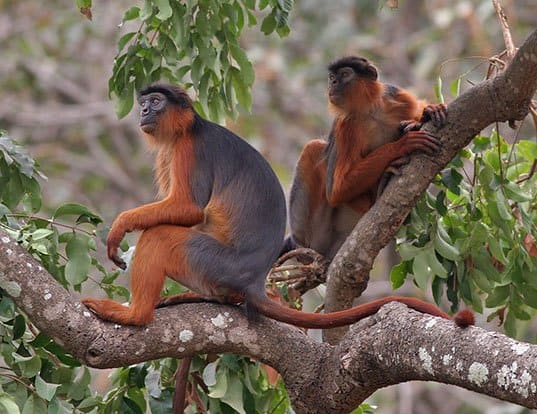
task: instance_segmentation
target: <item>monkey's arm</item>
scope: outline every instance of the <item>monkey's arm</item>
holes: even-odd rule
[[[175,195],[170,195],[163,200],[145,205],[129,210],[123,212],[116,218],[108,235],[107,242],[107,248],[108,256],[115,264],[124,269],[126,265],[118,256],[117,251],[121,241],[127,232],[142,230],[161,224],[169,224],[180,225],[186,227],[190,227],[202,222],[204,218],[204,211],[194,203],[179,199]]]
[[[374,188],[379,181],[383,173],[392,161],[410,154],[416,151],[422,151],[430,155],[439,150],[440,145],[436,137],[425,131],[408,131],[400,140],[386,144],[378,148],[356,163],[351,165],[337,161],[333,176],[332,185],[327,185],[326,189],[327,193],[327,200],[331,206],[336,206],[350,201],[370,190]]]

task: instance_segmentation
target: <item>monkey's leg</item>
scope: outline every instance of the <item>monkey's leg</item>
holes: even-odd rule
[[[177,295],[161,297],[159,301],[156,306],[156,308],[160,308],[179,304],[186,303],[207,303],[211,302],[216,303],[220,303],[218,300],[207,297],[194,292],[185,292]]]
[[[88,298],[81,301],[103,319],[121,324],[142,326],[147,324],[152,320],[155,306],[160,300],[160,294],[167,274],[177,274],[184,275],[189,273],[185,259],[185,255],[183,251],[185,243],[191,233],[190,229],[178,226],[160,225],[148,229],[143,232],[137,244],[131,272],[131,305],[127,307],[109,299],[100,300]]]

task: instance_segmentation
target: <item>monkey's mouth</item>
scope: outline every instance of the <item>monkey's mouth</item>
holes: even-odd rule
[[[140,124],[140,127],[142,131],[146,133],[150,133],[154,131],[156,127],[156,123],[152,122],[148,122],[146,123]]]
[[[328,92],[328,98],[331,104],[332,103],[333,105],[337,105],[340,101],[341,100],[339,94],[338,94],[334,92],[330,92],[329,94]]]

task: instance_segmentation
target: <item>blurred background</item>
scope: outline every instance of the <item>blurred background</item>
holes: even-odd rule
[[[109,224],[119,212],[153,200],[155,196],[152,174],[152,157],[137,130],[137,109],[124,119],[118,120],[108,96],[108,84],[118,39],[126,30],[119,25],[124,11],[136,2],[123,0],[111,1],[93,0],[93,22],[79,14],[72,0],[51,0],[44,2],[25,0],[0,0],[0,127],[26,146],[39,163],[49,182],[42,184],[46,204],[51,209],[65,201],[79,202],[92,207]],[[241,42],[256,68],[252,111],[227,124],[230,129],[247,139],[268,158],[288,192],[296,159],[307,140],[327,135],[331,124],[325,92],[327,63],[341,56],[349,54],[366,56],[378,65],[383,80],[409,89],[422,98],[436,101],[433,87],[438,77],[442,77],[446,101],[453,99],[449,92],[448,84],[463,75],[462,90],[485,78],[489,57],[499,53],[506,47],[491,0],[403,0],[395,10],[376,0],[335,0],[296,1],[290,22],[291,32],[287,38],[266,37],[255,27],[247,31]],[[380,414],[522,413],[529,411],[457,389],[437,384],[413,382],[377,392],[370,402],[381,402]],[[515,45],[519,45],[537,25],[537,0],[503,0]],[[388,250],[379,259],[371,294],[386,295],[389,289],[385,274],[395,259],[392,251]],[[535,129],[527,121],[520,137],[535,139]]]

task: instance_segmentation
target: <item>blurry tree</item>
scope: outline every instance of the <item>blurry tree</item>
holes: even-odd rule
[[[107,217],[151,198],[149,162],[132,119],[118,122],[107,99],[107,79],[112,75],[111,90],[120,114],[127,112],[135,83],[166,75],[194,86],[200,110],[219,120],[225,114],[236,116],[236,100],[248,109],[251,74],[242,82],[221,68],[248,68],[251,60],[256,72],[252,116],[240,117],[231,127],[249,135],[286,180],[303,142],[329,129],[323,94],[326,62],[344,53],[364,54],[379,63],[386,79],[402,85],[411,85],[424,96],[432,92],[432,78],[448,79],[454,96],[483,77],[489,57],[502,43],[491,2],[403,1],[399,10],[380,9],[378,2],[301,2],[295,6],[291,35],[284,40],[262,36],[258,30],[245,31],[239,45],[249,52],[247,61],[241,49],[226,53],[215,47],[217,60],[206,42],[197,43],[195,34],[218,37],[217,21],[191,23],[180,36],[190,36],[192,43],[184,46],[171,21],[192,12],[202,5],[219,10],[227,19],[239,19],[238,4],[245,22],[256,18],[261,26],[267,14],[252,13],[251,2],[233,2],[232,10],[224,10],[214,1],[187,2],[182,12],[175,8],[178,2],[156,1],[128,9],[132,2],[98,3],[92,6],[93,24],[74,14],[71,1],[55,1],[42,5],[31,1],[0,3],[0,44],[5,54],[0,66],[3,99],[0,105],[0,123],[15,136],[21,136],[41,160],[51,181],[44,189],[51,219],[27,218],[19,222],[12,213],[29,214],[39,211],[40,195],[24,160],[17,164],[23,173],[4,169],[1,176],[11,184],[4,186],[3,222],[63,285],[77,288],[93,270],[105,275],[98,285],[110,295],[128,295],[113,283],[119,273],[107,270],[88,254],[99,246],[83,232],[93,230],[100,218],[76,203],[54,208],[62,200],[75,200],[95,207]],[[455,304],[461,298],[477,307],[486,296],[488,306],[497,308],[496,315],[506,316],[511,334],[519,319],[528,319],[535,307],[531,274],[535,261],[531,254],[535,232],[535,180],[531,170],[536,146],[526,142],[510,148],[501,138],[499,129],[482,137],[436,180],[437,189],[422,199],[401,233],[403,262],[391,275],[395,286],[411,271],[419,287],[426,288],[431,280],[437,301],[447,286],[449,299]],[[103,399],[87,394],[88,375],[86,368],[67,368],[78,364],[47,338],[43,336],[13,308],[13,301],[3,296],[6,343],[3,354],[14,373],[6,373],[7,384],[0,403],[11,408],[13,401],[29,410],[49,402],[88,411],[95,408],[125,412],[142,410],[147,399],[154,413],[170,404],[176,361],[171,359],[123,368],[113,376],[117,387]],[[211,361],[197,360],[192,373],[203,370],[203,381],[194,375],[193,384],[208,393],[212,412],[261,404],[280,404],[274,410],[286,411],[283,388],[271,389],[264,371],[239,356]],[[247,354],[274,364],[291,384],[294,402],[320,391],[318,386],[308,390],[295,378],[298,360],[304,346],[323,356],[328,347],[317,347],[292,331],[269,323],[264,344],[271,346],[268,354],[259,354],[244,343],[221,348],[219,343],[204,342],[212,349]],[[86,321],[84,327],[112,338],[105,348],[95,342],[78,343],[78,334],[67,340],[65,347],[87,363],[102,366],[122,365],[133,360],[116,358],[114,343],[142,361],[145,350],[127,340],[132,330],[115,331],[87,319],[76,303],[72,311]],[[535,5],[530,1],[509,8],[517,41],[536,23]],[[357,343],[367,348],[367,326],[362,324],[363,332],[354,330],[335,351],[349,375],[357,375],[349,356]],[[513,365],[505,365],[505,394],[515,388],[532,390],[530,365],[525,372]],[[51,309],[69,301],[60,292],[46,285],[32,287]],[[204,327],[187,309],[165,313],[177,315],[177,332],[185,325]],[[286,357],[278,353],[269,332],[296,340]],[[491,230],[499,241],[488,246],[487,262],[480,264],[475,258]],[[524,344],[505,342],[506,356],[524,349],[524,358],[535,352]],[[481,364],[464,367],[477,385],[485,377]],[[58,230],[58,218],[68,214],[78,218],[65,233]],[[428,350],[417,355],[426,371],[410,377],[431,379],[427,363]],[[160,54],[168,48],[167,41],[177,42],[176,63],[168,50],[163,68]],[[448,281],[466,274],[462,262],[477,275],[454,285]],[[464,180],[464,159],[471,160],[477,169]],[[8,282],[1,287],[19,303],[17,288]],[[115,41],[121,42],[114,72],[111,67]],[[173,355],[153,344],[151,357]],[[474,355],[470,344],[461,344],[460,355]],[[493,263],[492,279],[477,277]],[[233,310],[243,335],[252,334]],[[202,77],[192,79],[192,68],[204,68]],[[172,339],[176,356],[195,349],[186,347],[177,354],[177,338]],[[228,32],[237,48],[240,31]],[[7,143],[4,156],[20,153]],[[69,329],[82,330],[75,315]],[[285,11],[285,2],[260,2],[270,4]],[[131,57],[133,70],[119,70]],[[445,382],[459,383],[460,378],[444,377]],[[516,242],[526,247],[509,253]],[[513,137],[528,136],[528,127]],[[263,31],[277,27],[269,20]],[[479,58],[449,60],[464,55]],[[206,314],[216,314],[211,307],[204,307]],[[128,81],[121,87],[118,74]],[[14,250],[8,241],[4,253]],[[468,217],[457,213],[466,208]],[[355,389],[355,402],[362,398]],[[321,365],[312,359],[312,369]],[[65,326],[58,322],[57,333]]]

